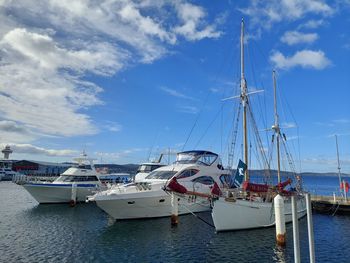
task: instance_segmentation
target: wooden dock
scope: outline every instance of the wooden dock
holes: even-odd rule
[[[333,215],[338,214],[349,214],[350,216],[350,201],[345,201],[343,197],[335,196],[337,197],[331,196],[326,196],[314,195],[312,196],[311,197],[312,207],[314,211],[321,213],[329,214]]]

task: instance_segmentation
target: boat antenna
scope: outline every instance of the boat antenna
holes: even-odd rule
[[[244,20],[242,17],[241,28],[241,35],[240,39],[241,49],[241,80],[240,84],[241,92],[240,96],[243,107],[243,131],[244,151],[244,161],[247,166],[248,167],[248,141],[247,120],[247,106],[248,102],[247,89],[247,85],[244,73]],[[248,168],[247,168],[245,172],[245,181],[249,181],[249,177]]]
[[[340,187],[342,183],[341,173],[341,170],[339,157],[338,142],[337,135],[335,135],[336,143],[337,156],[338,172],[339,183]]]
[[[278,183],[281,183],[280,168],[280,136],[281,136],[279,124],[279,119],[277,109],[277,101],[276,82],[276,73],[274,69],[273,72],[273,77],[274,97],[274,125],[272,126],[272,130],[274,130],[276,138],[276,142],[277,164],[277,171]]]

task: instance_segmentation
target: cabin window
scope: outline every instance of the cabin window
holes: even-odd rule
[[[200,177],[193,179],[192,182],[196,182],[207,185],[211,185],[215,183],[214,179],[210,176],[200,176]]]
[[[68,182],[77,182],[94,181],[98,181],[97,177],[95,176],[67,176],[61,181]]]
[[[179,175],[176,176],[177,180],[178,179],[190,177],[198,173],[200,171],[196,169],[189,169],[187,170],[182,171]]]

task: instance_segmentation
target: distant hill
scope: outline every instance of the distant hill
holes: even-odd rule
[[[96,169],[97,168],[101,168],[106,167],[108,168],[110,173],[129,173],[132,175],[136,174],[137,170],[139,166],[138,164],[125,164],[121,165],[117,164],[95,164]],[[334,172],[317,173],[315,172],[304,172],[299,175],[304,176],[338,176],[338,174]],[[264,170],[250,170],[250,176],[254,177],[258,177],[263,175],[265,174]],[[282,177],[292,177],[295,175],[291,172],[283,171],[281,173]],[[276,177],[277,177],[277,171],[275,170],[271,170],[271,176]],[[350,177],[350,174],[341,173],[341,177]]]

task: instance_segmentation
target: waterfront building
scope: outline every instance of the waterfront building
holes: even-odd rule
[[[13,162],[12,167],[13,170],[19,172],[19,173],[31,176],[46,176],[57,177],[64,172],[73,165],[69,163],[61,163],[47,162],[37,161],[23,160],[19,160],[21,161],[17,161]]]

